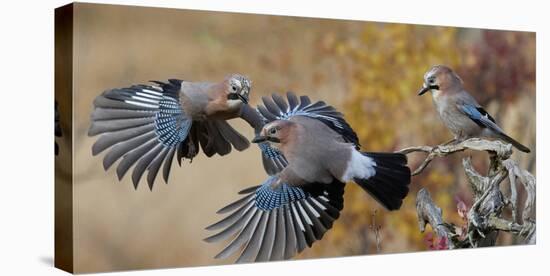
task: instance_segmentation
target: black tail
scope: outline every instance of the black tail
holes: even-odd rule
[[[362,154],[373,159],[376,164],[375,168],[376,174],[366,179],[355,179],[353,180],[372,196],[388,210],[397,210],[402,206],[402,201],[407,195],[409,190],[408,186],[411,180],[411,172],[407,164],[407,159],[406,155],[399,153],[374,153],[366,152]]]
[[[499,138],[500,138],[506,142],[510,143],[511,144],[519,150],[523,152],[528,153],[530,152],[530,149],[520,143],[514,139],[503,133],[500,133]]]

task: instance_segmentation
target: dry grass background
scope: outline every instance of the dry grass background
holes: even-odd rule
[[[236,192],[248,186],[259,184],[265,177],[261,164],[259,150],[255,147],[223,157],[206,158],[200,154],[191,164],[185,162],[180,169],[174,162],[169,185],[165,185],[159,178],[152,192],[143,181],[135,191],[128,176],[119,183],[113,168],[105,174],[101,164],[103,155],[91,157],[91,146],[96,139],[86,136],[93,99],[105,89],[170,78],[177,78],[194,81],[219,81],[227,74],[236,72],[248,75],[253,81],[251,104],[258,104],[262,95],[289,90],[328,102],[345,112],[362,101],[354,102],[358,78],[353,59],[340,46],[344,43],[352,46],[359,43],[352,38],[361,38],[366,27],[374,25],[383,33],[385,25],[375,23],[254,15],[101,5],[77,4],[75,17],[74,124],[74,204],[75,270],[81,272],[223,264],[231,261],[212,259],[224,244],[207,244],[201,240],[209,234],[203,228],[219,219],[215,211],[237,197]],[[382,212],[383,253],[424,250],[417,242],[422,239],[414,220],[404,220],[400,212]],[[322,257],[374,253],[371,246],[358,246],[373,240],[362,235],[341,233],[327,233],[326,241],[319,242],[301,257]],[[534,87],[527,99],[510,108],[520,115],[510,115],[532,121],[532,128],[525,130],[532,134],[534,144]],[[411,145],[419,140],[406,131],[400,131],[399,140],[383,150],[392,151],[399,145]],[[254,132],[242,121],[234,120],[230,123],[249,138]],[[457,40],[476,41],[478,31],[463,31]],[[354,223],[344,207],[340,228]],[[351,188],[356,203],[369,197],[363,194],[355,195],[360,190]],[[413,212],[415,192],[403,207]],[[395,223],[404,221],[406,230],[391,229]],[[370,210],[380,207],[371,202],[364,215],[370,219]],[[389,128],[399,125],[399,121],[388,121],[384,124]],[[440,178],[436,181],[453,182],[453,178]],[[426,70],[431,64],[426,62],[419,71]],[[361,129],[355,117],[351,125]],[[362,141],[368,151],[369,141]],[[67,150],[61,140],[62,153]],[[435,27],[423,27],[426,32]],[[421,85],[421,73],[416,84]],[[369,124],[368,118],[364,118],[364,125]],[[534,35],[527,38],[534,43]],[[425,107],[431,103],[423,99]],[[434,131],[442,130],[439,125]]]

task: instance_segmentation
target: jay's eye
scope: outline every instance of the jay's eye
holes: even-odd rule
[[[435,82],[435,78],[431,78],[430,80],[429,78],[429,83],[434,84]]]
[[[232,91],[235,92],[237,91],[237,86],[233,85],[231,88]]]
[[[276,128],[273,128],[269,130],[269,134],[274,135],[272,134],[276,134],[277,130]]]

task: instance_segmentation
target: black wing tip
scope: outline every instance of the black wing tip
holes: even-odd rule
[[[258,186],[254,186],[246,188],[238,192],[239,195],[242,195],[249,194],[257,190],[260,186],[261,185],[256,185]]]
[[[101,154],[101,150],[97,148],[96,144],[95,142],[91,149],[92,156],[97,156],[100,152]]]
[[[112,164],[106,162],[106,159],[104,158],[102,163],[103,167],[104,170],[106,171],[110,168]]]
[[[214,236],[211,236],[201,239],[205,242],[210,243],[214,243],[215,241],[211,238]],[[212,229],[204,228],[207,230],[211,230]]]
[[[225,206],[216,211],[216,214],[221,215],[225,214],[226,213],[230,210],[233,210],[230,208],[231,204],[226,206]]]
[[[167,85],[167,83],[155,80],[149,80],[149,82],[162,86]]]
[[[138,189],[139,181],[135,182],[134,180],[133,182],[133,186],[136,191]]]
[[[204,229],[209,231],[213,231],[217,229],[215,226],[216,223],[209,225],[204,228]],[[202,240],[205,240],[211,238],[211,236],[208,237]]]
[[[118,167],[116,172],[118,180],[121,181],[124,176],[124,173],[121,173],[118,169]]]
[[[175,78],[172,78],[168,79],[169,82],[174,85],[180,85],[183,81],[183,80]]]

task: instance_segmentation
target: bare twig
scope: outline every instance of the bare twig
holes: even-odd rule
[[[469,149],[479,151],[486,151],[493,152],[502,159],[508,159],[512,153],[512,146],[509,144],[505,144],[499,141],[489,141],[477,138],[472,138],[457,144],[438,145],[434,147],[426,146],[411,147],[400,150],[399,153],[409,154],[415,152],[429,153],[423,162],[412,174],[413,176],[420,174],[435,157],[442,157]]]
[[[381,241],[380,234],[381,226],[377,225],[376,222],[376,218],[377,210],[375,209],[372,214],[372,221],[370,226],[369,227],[374,234],[375,234],[375,238],[376,244],[377,253],[380,253],[381,251]]]

